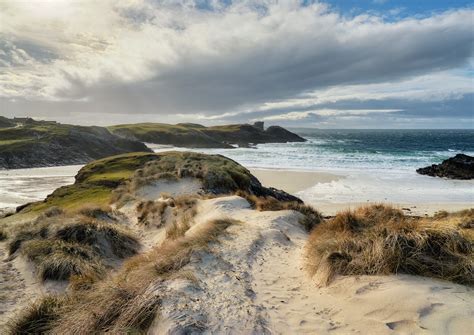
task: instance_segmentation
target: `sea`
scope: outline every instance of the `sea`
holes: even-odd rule
[[[335,203],[358,202],[383,202],[406,203],[410,202],[443,203],[455,202],[474,203],[474,181],[457,181],[418,175],[416,169],[440,162],[459,153],[474,155],[474,130],[349,130],[305,129],[299,128],[291,130],[309,140],[302,143],[260,144],[250,148],[222,149],[192,149],[155,145],[149,145],[154,151],[183,150],[224,155],[251,169],[281,169],[285,170],[327,172],[337,175],[338,179],[327,182],[310,185],[296,194],[309,203],[327,202]],[[16,206],[22,203],[41,199],[59,186],[73,182],[73,177],[81,166],[56,167],[0,171],[0,208]]]

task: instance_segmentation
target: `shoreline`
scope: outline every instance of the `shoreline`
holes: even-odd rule
[[[473,202],[463,201],[424,201],[422,194],[419,201],[392,201],[382,198],[373,201],[369,200],[364,201],[362,197],[354,201],[330,201],[308,196],[309,190],[316,187],[337,182],[350,178],[350,173],[343,174],[338,171],[336,173],[317,171],[301,171],[281,169],[264,169],[250,168],[250,172],[256,176],[264,186],[271,186],[295,195],[299,197],[306,203],[314,207],[326,216],[333,216],[338,212],[353,209],[360,206],[377,203],[386,203],[402,210],[406,215],[421,216],[431,216],[440,211],[456,212],[466,209],[474,208]],[[391,190],[388,189],[385,193],[389,194]]]
[[[451,212],[474,208],[474,191],[472,195],[472,201],[464,199],[453,200],[440,195],[430,200],[430,190],[415,184],[405,192],[403,189],[391,189],[393,185],[397,186],[397,182],[410,183],[402,179],[391,181],[392,177],[384,179],[364,171],[314,171],[279,168],[249,168],[250,172],[258,178],[264,186],[278,188],[295,195],[327,216],[332,216],[341,211],[375,203],[386,203],[403,210],[405,214],[419,216],[432,215],[439,211],[445,210]],[[75,174],[81,165],[56,167],[8,170],[0,171],[0,209],[14,208],[25,203],[42,200],[60,186],[73,183]],[[454,181],[416,175],[412,178],[433,185],[443,184],[455,186],[462,185],[474,188],[474,181]],[[372,190],[376,185],[378,193],[374,195]],[[464,198],[469,198],[472,193],[468,193]],[[415,189],[419,193],[409,194]]]

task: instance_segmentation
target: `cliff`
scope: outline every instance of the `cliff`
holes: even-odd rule
[[[151,151],[144,144],[134,140],[126,139],[112,134],[104,127],[83,127],[44,121],[35,121],[31,119],[11,119],[1,118],[0,122],[6,127],[0,127],[0,168],[10,169],[65,165],[86,163],[104,157],[128,152],[145,151]]]

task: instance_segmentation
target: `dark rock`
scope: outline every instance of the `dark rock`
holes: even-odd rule
[[[32,204],[32,202],[28,202],[30,203],[23,204],[16,207],[15,212],[18,213],[24,209],[25,208]]]
[[[307,140],[300,136],[285,129],[285,128],[278,126],[270,126],[265,132],[265,133],[274,138],[276,138],[280,139],[285,142],[304,142]]]
[[[423,175],[427,175],[435,177],[441,177],[445,178],[454,179],[465,180],[474,179],[474,157],[469,156],[464,154],[457,154],[457,155],[446,160],[445,160],[440,164],[434,164],[428,167],[422,168],[417,169],[416,172]]]

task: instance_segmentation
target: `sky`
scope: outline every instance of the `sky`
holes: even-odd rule
[[[474,5],[473,1],[409,0],[330,0],[326,1],[264,0],[73,0],[0,0],[0,116],[26,116],[75,124],[98,125],[144,122],[194,122],[208,125],[259,121],[293,127],[338,128],[474,128]]]

